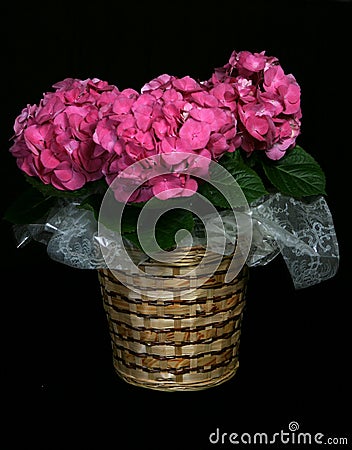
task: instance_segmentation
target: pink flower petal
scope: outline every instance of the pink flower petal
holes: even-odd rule
[[[53,169],[57,167],[60,163],[60,162],[50,150],[46,149],[45,149],[41,152],[40,156],[41,164],[48,169]]]

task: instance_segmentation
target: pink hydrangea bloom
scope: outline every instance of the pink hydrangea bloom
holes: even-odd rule
[[[81,80],[69,78],[53,85],[56,91],[45,93],[38,106],[34,105],[27,105],[16,119],[14,127],[15,133],[14,142],[9,151],[16,157],[18,166],[28,175],[38,177],[43,183],[52,185],[61,190],[75,190],[83,187],[86,183],[104,177],[101,170],[108,154],[104,148],[93,141],[93,133],[97,123],[107,106],[118,93],[118,89],[99,79],[93,79]]]
[[[240,147],[250,155],[255,150],[265,151],[268,158],[276,160],[282,158],[287,150],[295,145],[296,139],[300,132],[301,109],[300,104],[300,87],[292,74],[285,74],[276,57],[265,56],[265,52],[255,53],[244,51],[238,53],[234,51],[231,55],[228,63],[222,67],[215,69],[211,78],[206,84],[217,97],[223,92],[232,94],[227,96],[227,104],[236,114],[239,140],[237,140],[236,147]],[[223,88],[230,85],[231,90]]]
[[[135,192],[129,201],[145,201],[154,196],[165,199],[171,196],[187,196],[196,191],[198,187],[196,172],[204,178],[207,174],[209,165],[203,161],[218,160],[225,152],[234,150],[238,146],[236,132],[236,119],[234,113],[227,104],[234,95],[233,89],[229,88],[229,94],[218,89],[211,93],[208,87],[187,76],[182,78],[163,74],[143,86],[140,94],[130,89],[120,92],[105,118],[97,124],[93,137],[94,141],[112,155],[102,169],[108,183],[111,184],[115,176],[125,177],[123,171],[132,164],[156,156],[160,156],[159,162],[169,173],[160,177],[154,167],[146,167],[138,174],[134,173],[134,183],[140,182],[139,192]],[[184,169],[192,166],[194,173],[184,176]],[[122,189],[118,188],[115,193],[116,199],[122,199]],[[203,156],[197,161],[197,155]]]
[[[14,142],[10,150],[17,160],[17,164],[25,173],[61,190],[77,190],[89,182],[104,178],[108,185],[114,186],[115,198],[120,201],[143,202],[155,196],[161,199],[190,195],[198,189],[199,178],[207,178],[211,161],[219,161],[224,154],[242,148],[249,156],[256,151],[265,152],[268,158],[275,160],[282,158],[288,149],[293,147],[300,132],[301,109],[300,104],[300,87],[292,74],[285,74],[277,59],[262,52],[234,51],[225,65],[214,70],[209,81],[199,82],[189,76],[179,78],[165,73],[145,84],[139,92],[130,88],[122,90],[96,78],[84,80],[68,78],[53,85],[54,91],[45,94],[38,105],[27,105],[14,122]],[[116,176],[121,181],[115,185]]]

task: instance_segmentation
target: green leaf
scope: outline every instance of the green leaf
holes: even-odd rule
[[[136,247],[141,249],[138,237],[136,232],[132,232],[128,233],[125,233],[123,234],[124,238],[125,238],[136,246]]]
[[[6,210],[3,218],[8,221],[15,224],[28,224],[35,223],[46,215],[55,202],[55,197],[46,197],[34,187],[30,187],[17,197],[17,198]]]
[[[234,186],[234,179],[242,191],[248,203],[250,203],[267,193],[264,185],[259,175],[250,167],[245,162],[239,150],[234,152],[225,154],[219,162],[228,173],[224,173],[216,169],[210,174],[212,183],[207,182],[200,186],[199,191],[204,196],[214,205],[221,208],[228,208],[236,206],[236,186]],[[229,200],[234,204],[229,204],[222,192],[228,192],[230,188],[233,190],[234,196]]]
[[[115,199],[112,191],[110,191],[108,196],[104,198],[103,208],[101,208],[103,198],[101,195],[97,194],[89,196],[82,204],[82,206],[93,211],[96,219],[98,221],[110,229],[121,234],[135,232],[137,228],[137,222],[141,209],[141,208],[133,205],[129,205],[119,202]]]
[[[223,163],[225,167],[231,174],[235,179],[239,185],[243,192],[249,204],[250,203],[268,193],[266,189],[261,178],[256,171],[247,164],[242,156],[241,152],[238,150],[234,152],[226,154],[226,159]]]
[[[173,209],[168,211],[160,217],[160,218],[157,222],[155,232],[156,240],[160,247],[165,250],[172,248],[175,244],[175,236],[178,231],[182,229],[191,232],[194,226],[194,220],[192,212],[185,210],[177,209]]]
[[[262,159],[263,168],[267,177],[274,187],[280,192],[287,195],[298,198],[307,196],[325,194],[325,176],[323,171],[315,159],[302,148],[297,146],[287,152],[283,158],[277,161],[267,160]]]
[[[155,224],[155,239],[153,235],[154,230],[142,226],[137,235],[137,229],[133,232],[124,232],[123,236],[141,248],[140,239],[143,243],[144,249],[147,253],[155,249],[154,245],[155,240],[158,244],[163,250],[167,250],[172,249],[175,245],[175,235],[180,230],[186,230],[190,232],[193,230],[194,222],[193,214],[188,210],[175,209],[169,210],[164,213]]]
[[[193,214],[187,209],[187,205],[192,202],[192,198],[174,198],[166,200],[160,200],[154,197],[153,202],[147,204],[150,211],[156,213],[156,217],[160,216],[156,223],[145,221],[147,223],[140,223],[138,228],[138,220],[145,204],[138,203],[128,204],[117,202],[113,194],[110,190],[104,198],[103,208],[101,208],[102,196],[91,195],[82,203],[82,207],[92,210],[100,222],[110,229],[121,234],[121,235],[141,248],[140,237],[145,246],[152,251],[156,247],[152,244],[156,241],[163,250],[171,249],[175,244],[175,235],[179,230],[184,229],[192,231],[194,224]]]
[[[230,206],[228,202],[225,198],[216,187],[211,184],[207,182],[203,183],[203,184],[199,185],[198,192],[206,198],[216,207],[228,209],[230,208]]]
[[[131,205],[126,205],[123,211],[121,222],[121,232],[122,234],[135,232],[137,229],[137,223],[140,212],[140,208],[136,208],[135,206]]]

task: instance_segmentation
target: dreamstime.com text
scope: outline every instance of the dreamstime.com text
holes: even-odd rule
[[[308,444],[348,445],[350,443],[347,437],[339,436],[327,436],[321,432],[313,433],[303,431],[299,431],[299,423],[295,421],[290,421],[287,431],[282,429],[277,432],[271,433],[262,432],[250,433],[246,432],[240,433],[222,431],[219,427],[209,434],[209,442],[214,445],[229,444],[247,444],[251,445],[260,444],[298,444],[296,445]]]

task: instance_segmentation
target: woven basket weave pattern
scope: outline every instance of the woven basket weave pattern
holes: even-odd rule
[[[225,284],[224,279],[230,258],[224,257],[216,272],[203,284],[190,292],[184,290],[192,285],[192,280],[182,275],[199,262],[203,252],[196,248],[190,253],[182,265],[159,263],[152,261],[143,264],[139,267],[146,274],[135,276],[117,273],[108,269],[100,269],[98,273],[112,344],[114,368],[119,376],[129,383],[143,387],[161,390],[198,390],[217,385],[231,378],[237,372],[240,335],[248,273],[248,269],[245,265],[232,282]],[[172,292],[172,298],[168,299],[148,296],[149,289],[166,289]],[[156,273],[156,264],[163,277],[154,277],[150,275]],[[128,281],[139,288],[138,292],[128,287]]]

